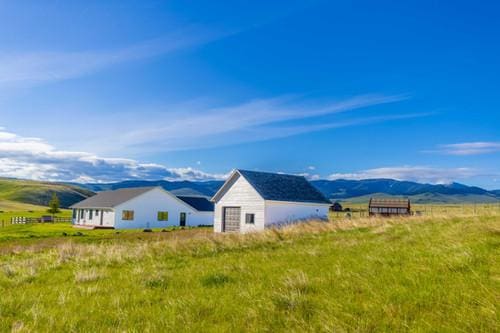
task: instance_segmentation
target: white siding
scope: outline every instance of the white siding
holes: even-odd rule
[[[180,222],[180,212],[186,212],[186,226],[197,226],[203,224],[212,224],[213,218],[213,213],[209,212],[198,212],[183,202],[159,188],[156,188],[144,193],[129,201],[115,207],[116,216],[115,217],[115,229],[151,228],[161,228],[169,226],[179,226]],[[126,220],[122,220],[122,214],[123,210],[130,210],[134,211],[134,220],[130,221]],[[169,216],[168,221],[157,221],[157,215],[159,211],[168,211]]]
[[[264,201],[260,195],[256,191],[244,178],[238,175],[238,179],[234,183],[222,196],[215,204],[214,229],[215,232],[222,232],[223,207],[241,207],[240,231],[243,233],[253,231],[262,230],[264,229],[265,217],[264,207],[265,207]],[[255,224],[245,224],[245,213],[255,214]]]
[[[266,227],[273,224],[282,224],[291,223],[299,220],[318,219],[327,219],[328,216],[329,204],[324,204],[302,203],[292,202],[265,201],[265,212],[266,220],[265,225]]]

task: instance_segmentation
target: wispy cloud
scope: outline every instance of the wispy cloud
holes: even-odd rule
[[[328,116],[378,105],[402,101],[408,97],[403,95],[382,95],[373,94],[356,96],[348,99],[323,103],[312,101],[305,101],[296,96],[283,96],[275,98],[251,100],[240,104],[222,107],[208,107],[197,105],[184,105],[180,107],[172,107],[165,111],[141,112],[141,122],[122,123],[119,130],[115,132],[109,132],[109,125],[107,131],[113,138],[114,149],[135,150],[142,151],[146,150],[167,151],[206,148],[246,142],[266,140],[333,128],[351,126],[383,121],[402,119],[429,115],[425,113],[406,113],[375,116],[360,116],[347,120],[330,120],[313,121],[323,116]],[[94,142],[89,138],[89,143],[93,146],[99,147],[99,142]],[[127,115],[121,115],[121,119],[125,119]],[[313,120],[308,123],[304,120]]]
[[[25,137],[0,129],[0,176],[29,179],[59,181],[84,182],[110,182],[129,179],[154,180],[160,179],[173,180],[200,180],[221,179],[225,178],[226,174],[209,174],[191,167],[171,168],[159,164],[149,163],[141,163],[133,159],[119,158],[107,158],[84,152],[58,150],[53,146],[38,138]]]
[[[466,142],[464,143],[460,143],[439,145],[437,149],[425,152],[448,154],[449,155],[457,155],[462,156],[487,154],[496,153],[500,152],[500,142]]]
[[[400,166],[396,167],[386,167],[370,169],[352,173],[339,173],[331,174],[327,179],[346,179],[351,180],[374,179],[384,178],[389,179],[412,181],[423,183],[444,184],[461,179],[465,179],[481,175],[480,171],[473,169],[464,167],[460,168],[438,168],[423,166]]]
[[[66,52],[62,51],[56,52],[52,51],[14,52],[0,52],[0,87],[26,85],[33,85],[47,82],[65,80],[84,76],[117,64],[166,54],[204,44],[228,35],[227,33],[217,32],[194,26],[188,26],[161,37],[121,48],[109,50]]]

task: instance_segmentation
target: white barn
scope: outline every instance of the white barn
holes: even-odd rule
[[[70,207],[73,211],[73,225],[94,228],[134,229],[139,228],[161,228],[171,226],[186,226],[213,225],[213,205],[206,197],[182,196],[176,196],[160,187],[142,187],[140,188],[128,188],[101,192]]]
[[[238,232],[243,233],[263,230],[269,226],[294,222],[301,220],[316,219],[327,219],[331,202],[327,199],[303,177],[299,176],[242,170],[235,170],[211,200],[215,203],[214,220],[214,232]]]

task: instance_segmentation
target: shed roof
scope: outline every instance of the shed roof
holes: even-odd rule
[[[69,208],[113,208],[136,197],[153,189],[157,187],[137,187],[135,188],[125,188],[116,190],[100,192],[95,195],[73,205]]]
[[[205,197],[199,196],[177,196],[177,198],[178,198],[190,206],[199,211],[212,212],[214,211],[214,204]]]
[[[237,169],[220,190],[234,183],[234,177],[240,175],[249,182],[251,186],[255,189],[264,200],[291,202],[316,203],[323,204],[332,204],[329,200],[324,197],[322,193],[318,190],[302,176],[264,172],[250,171]],[[220,193],[219,191],[212,200],[216,200]]]
[[[389,198],[371,198],[369,203],[369,207],[378,208],[408,208],[410,205],[410,201],[409,199]]]

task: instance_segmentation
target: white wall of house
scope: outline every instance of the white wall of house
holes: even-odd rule
[[[224,207],[241,207],[240,232],[247,232],[260,230],[264,230],[265,216],[265,205],[263,199],[244,177],[239,176],[235,183],[229,188],[215,204],[214,221],[214,232],[222,232],[222,226],[224,210]],[[245,216],[247,213],[251,214],[255,214],[255,224],[245,224]]]
[[[195,213],[189,212],[187,216],[187,225],[192,226],[209,226],[213,225],[214,221],[214,212],[208,211],[209,212],[204,212],[196,211]],[[179,216],[176,217],[179,218]]]
[[[330,205],[328,204],[306,203],[272,201],[265,201],[265,213],[266,221],[265,225],[268,226],[274,224],[290,223],[298,220],[321,219],[327,219]]]
[[[155,188],[136,197],[113,208],[117,214],[115,214],[114,228],[119,229],[148,228],[161,228],[171,226],[179,226],[180,222],[180,212],[186,213],[186,226],[196,226],[204,224],[212,224],[213,216],[213,212],[199,212],[194,209],[174,196],[159,188]],[[134,211],[134,220],[122,220],[122,214],[124,210],[130,210]],[[158,211],[168,211],[168,221],[158,221]]]

